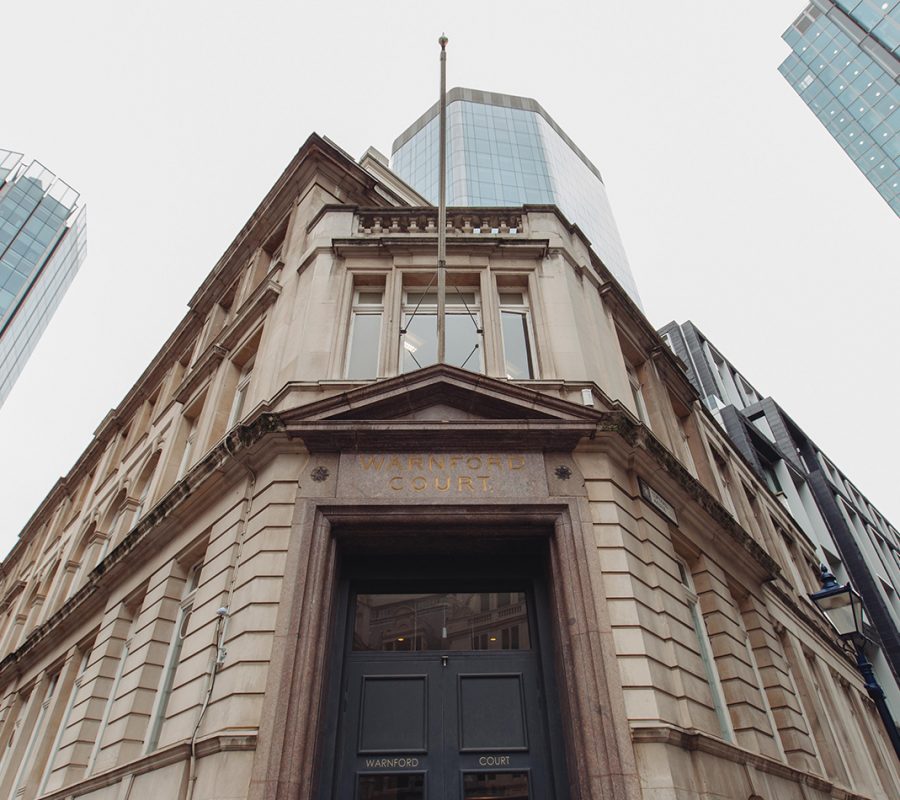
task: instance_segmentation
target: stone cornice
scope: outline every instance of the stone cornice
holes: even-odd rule
[[[774,595],[777,600],[791,611],[795,616],[797,620],[806,625],[810,632],[818,636],[820,640],[824,642],[844,661],[851,666],[855,674],[857,669],[855,661],[849,652],[842,647],[833,630],[824,618],[818,613],[814,613],[812,607],[807,608],[797,602],[796,598],[787,592],[775,582],[771,582],[768,586],[768,590]]]
[[[6,684],[11,673],[21,673],[53,646],[53,634],[61,629],[65,634],[67,622],[77,614],[80,619],[100,609],[109,593],[111,582],[131,569],[134,561],[145,555],[155,537],[169,520],[177,509],[212,477],[222,472],[230,460],[240,453],[248,450],[266,435],[282,428],[281,420],[273,414],[261,414],[248,425],[241,425],[234,429],[177,483],[164,496],[105,558],[89,574],[85,584],[50,617],[32,631],[18,648],[0,660],[0,685]],[[173,536],[177,527],[172,525]]]
[[[63,629],[76,612],[81,619],[101,608],[112,587],[152,546],[159,547],[163,535],[176,535],[177,525],[165,526],[191,495],[202,495],[211,480],[227,471],[236,455],[246,453],[265,438],[275,433],[302,441],[306,447],[333,450],[339,447],[354,449],[359,446],[414,447],[427,440],[429,447],[457,448],[465,441],[470,448],[474,436],[481,446],[499,444],[505,448],[550,450],[573,449],[579,442],[610,438],[622,448],[637,449],[679,484],[720,529],[772,576],[780,572],[776,563],[664,446],[626,411],[599,411],[555,398],[529,388],[444,365],[436,365],[420,371],[356,388],[352,391],[279,414],[261,413],[247,425],[237,426],[152,508],[90,574],[85,585],[46,621],[31,632],[20,647],[0,661],[0,685],[6,682],[11,672],[22,672],[54,645],[54,632]],[[450,391],[455,399],[469,397],[473,413],[479,406],[490,412],[488,418],[451,421],[377,418],[386,401],[395,408],[398,395],[437,398],[442,391]]]
[[[634,336],[645,351],[665,373],[675,385],[671,386],[678,396],[690,405],[691,401],[700,397],[688,379],[683,363],[668,347],[643,313],[611,275],[610,280],[599,288],[601,299],[616,313],[616,321],[619,326],[626,329]],[[622,323],[629,322],[627,329]]]
[[[573,449],[583,437],[591,437],[596,427],[589,422],[464,420],[449,420],[445,422],[422,422],[401,420],[368,423],[350,422],[313,422],[288,425],[287,430],[288,436],[300,438],[310,452],[331,452],[376,449],[408,450],[419,451],[426,441],[429,451],[446,452],[462,450],[471,451],[474,441],[478,451],[485,449],[509,451],[541,451],[552,450],[567,451]]]
[[[756,490],[766,495],[769,499],[770,510],[779,516],[779,522],[800,537],[808,540],[807,536],[790,514],[786,512],[767,484],[757,476],[754,467],[733,443],[702,400],[699,394],[688,379],[684,363],[675,355],[620,285],[613,279],[600,288],[600,294],[619,314],[617,322],[626,316],[637,326],[634,330],[640,332],[643,346],[662,374],[668,388],[672,389],[681,400],[693,408],[710,423],[712,429],[718,432],[730,455],[741,463],[756,480]]]
[[[353,204],[332,203],[328,204],[324,204],[306,225],[306,232],[309,233],[313,230],[323,217],[332,212],[347,212],[356,213],[359,207]],[[390,211],[390,209],[386,209],[386,213]]]
[[[736,520],[731,514],[681,463],[645,426],[639,426],[639,436],[645,449],[672,479],[676,481],[717,525],[726,531],[739,546],[748,553],[773,577],[781,573],[781,567]]]
[[[332,244],[335,254],[341,257],[365,254],[392,255],[419,251],[432,253],[435,249],[437,241],[436,235],[392,235],[388,234],[353,238],[334,238]],[[504,251],[504,256],[514,252],[526,258],[541,258],[546,252],[549,240],[512,236],[469,234],[454,234],[447,237],[448,253],[470,250],[475,252]]]
[[[392,414],[386,414],[376,409],[404,397],[400,411],[410,409],[409,398],[415,395],[420,397],[428,404],[433,404],[436,390],[466,392],[484,410],[492,400],[503,403],[508,412],[518,407],[519,413],[506,415],[506,419],[527,417],[558,418],[596,421],[600,412],[546,394],[528,385],[494,378],[447,365],[436,364],[411,373],[405,373],[389,378],[356,386],[348,391],[283,413],[286,424],[298,420],[346,418],[352,412],[357,419],[365,411],[367,420],[396,418],[397,406]],[[607,397],[593,384],[599,397]],[[499,419],[495,413],[487,415]]]
[[[707,520],[711,521],[717,530],[725,532],[738,550],[749,555],[762,572],[763,580],[769,580],[781,574],[781,567],[750,534],[745,530],[715,496],[710,493],[653,434],[648,428],[636,420],[632,415],[618,404],[622,410],[610,412],[600,412],[601,419],[596,426],[598,434],[594,439],[597,445],[606,445],[611,443],[623,461],[630,462],[633,455],[640,454],[643,458],[627,465],[636,469],[641,478],[658,477],[661,471],[691,501]],[[603,439],[599,433],[614,433],[618,436],[613,439]],[[669,497],[673,502],[676,497]]]
[[[162,379],[174,360],[201,328],[206,312],[217,300],[216,291],[231,284],[234,277],[250,256],[284,221],[290,212],[296,194],[305,181],[313,179],[317,170],[324,170],[332,179],[332,183],[348,193],[356,200],[373,205],[385,199],[374,189],[379,182],[338,147],[313,132],[307,139],[211,271],[189,302],[189,309],[147,367],[112,413],[114,418],[126,419]],[[23,528],[19,540],[11,549],[4,562],[14,558],[21,543],[27,540],[48,511],[61,501],[69,486],[81,479],[99,460],[105,446],[104,439],[108,419],[98,427],[98,432],[75,462],[65,477],[55,483]],[[397,196],[397,203],[402,206],[402,200]]]
[[[202,383],[214,373],[220,363],[227,355],[227,350],[219,345],[212,343],[201,356],[174,393],[175,398],[177,402],[184,403],[191,399]]]
[[[868,797],[851,792],[825,778],[796,768],[770,757],[749,751],[705,733],[694,729],[682,729],[668,726],[656,727],[632,727],[632,740],[635,745],[648,744],[662,744],[686,750],[703,752],[732,762],[749,766],[766,773],[808,786],[815,790],[827,793],[833,800],[871,800]]]
[[[347,154],[317,134],[311,134],[298,151],[211,271],[208,277],[194,295],[189,304],[192,308],[201,303],[211,284],[217,281],[227,285],[233,277],[230,272],[249,258],[255,249],[263,244],[288,214],[301,187],[312,179],[316,172],[323,171],[330,174],[332,183],[358,199],[378,204],[381,198],[374,190],[377,180],[357,164]]]
[[[214,372],[220,362],[229,355],[231,351],[252,328],[268,307],[276,301],[282,290],[281,284],[267,277],[243,304],[232,322],[224,328],[191,368],[178,388],[174,391],[174,398],[177,402],[186,403],[193,397],[201,383]]]
[[[0,612],[5,611],[16,597],[24,590],[27,584],[22,580],[17,580],[12,584],[3,597],[2,602],[0,602]]]
[[[269,277],[262,282],[242,306],[232,323],[224,329],[218,338],[218,344],[230,351],[238,344],[243,336],[249,331],[262,315],[266,309],[276,301],[282,290],[282,285]]]
[[[188,760],[191,756],[190,742],[186,741],[162,748],[142,757],[67,785],[51,793],[41,795],[42,800],[62,800],[83,795],[117,783],[127,776],[135,776]],[[201,758],[223,752],[246,751],[255,751],[257,744],[257,735],[255,731],[238,734],[217,734],[206,737],[196,743],[196,756]]]

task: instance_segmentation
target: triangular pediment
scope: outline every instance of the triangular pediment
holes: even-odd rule
[[[446,365],[434,365],[417,371],[381,381],[282,414],[284,421],[315,420],[441,420],[445,419],[494,420],[597,420],[595,411],[525,387]]]
[[[434,443],[435,436],[451,446],[473,437],[522,444],[528,439],[534,446],[545,447],[552,443],[572,444],[592,430],[601,416],[596,410],[553,397],[530,388],[444,365],[435,365],[418,371],[376,382],[324,400],[278,414],[288,429],[314,446],[343,447],[351,440],[357,447],[363,440],[413,444],[419,435]]]

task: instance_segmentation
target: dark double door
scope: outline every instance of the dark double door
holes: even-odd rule
[[[480,591],[431,594],[371,594],[354,596],[353,635],[344,658],[338,726],[334,799],[341,800],[551,800],[555,797],[545,691],[533,616],[525,593]]]

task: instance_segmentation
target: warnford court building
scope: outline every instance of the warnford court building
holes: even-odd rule
[[[897,763],[854,664],[807,595],[816,589],[814,547],[701,404],[678,361],[574,224],[554,204],[450,209],[447,220],[446,360],[435,364],[437,211],[371,152],[358,162],[315,134],[306,141],[190,301],[190,310],[69,472],[52,489],[3,563],[0,608],[0,799],[427,800],[494,798],[525,800],[815,800],[900,797]]]

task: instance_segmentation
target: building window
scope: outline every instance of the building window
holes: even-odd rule
[[[159,460],[159,450],[151,458],[147,465],[142,471],[140,480],[138,484],[139,489],[138,496],[138,503],[133,516],[132,525],[137,524],[146,509],[153,477]]]
[[[635,367],[626,361],[625,364],[628,375],[630,387],[637,414],[639,418],[644,424],[650,426],[649,417],[643,396],[641,384]]]
[[[358,287],[354,293],[347,359],[346,378],[353,380],[364,380],[378,377],[381,331],[384,312],[384,290],[379,287]]]
[[[737,517],[736,506],[732,495],[729,469],[725,457],[716,449],[711,447],[711,451],[718,476],[720,484],[722,501],[725,506],[736,519]]]
[[[251,380],[254,364],[254,360],[252,357],[242,368],[238,380],[226,428],[229,429],[236,424],[242,417]]]
[[[690,570],[684,562],[677,560],[679,575],[697,639],[701,659],[704,667],[713,705],[720,728],[720,735],[728,742],[734,741],[734,732],[725,700],[708,635]]]
[[[197,419],[185,419],[188,426],[184,447],[176,478],[177,481],[182,478],[187,470],[187,468],[190,463],[197,436]]]
[[[446,296],[445,364],[477,372],[483,372],[482,346],[483,332],[481,328],[479,292],[469,287],[448,285]],[[409,372],[437,362],[437,292],[433,288],[427,289],[410,288],[404,291],[403,326],[401,333],[401,359],[403,372]]]
[[[82,652],[80,663],[74,683],[70,689],[65,709],[45,766],[38,791],[39,795],[44,793],[53,770],[53,766],[60,749],[65,732],[68,727],[77,694],[86,669],[90,661],[91,649],[87,648]]]
[[[125,620],[120,620],[128,626],[122,648],[116,663],[116,668],[97,731],[95,741],[86,766],[85,775],[91,775],[102,746],[102,742],[110,717],[113,705],[121,682],[131,645],[131,638],[139,607],[137,602],[134,607],[127,607],[123,610],[127,616]]]
[[[46,734],[45,730],[50,703],[53,699],[59,676],[57,673],[48,680],[47,687],[43,696],[37,718],[31,731],[27,733],[29,737],[26,751],[14,778],[12,791],[10,797],[16,797],[25,787],[25,783],[34,764],[35,750],[38,744],[43,741]]]
[[[499,294],[505,374],[509,380],[525,380],[535,378],[533,335],[527,294],[524,289],[501,288]]]
[[[33,691],[33,687],[29,687],[28,689],[20,693],[18,701],[18,712],[6,743],[0,763],[0,771],[4,770],[9,763],[18,740],[22,734],[22,730],[28,710],[31,692]]]
[[[199,583],[202,560],[189,569],[172,638],[168,650],[161,682],[153,708],[146,746],[146,753],[153,752],[158,746],[163,724],[165,720],[167,707],[171,696],[175,676],[181,655],[183,642],[188,631],[194,600]]]

